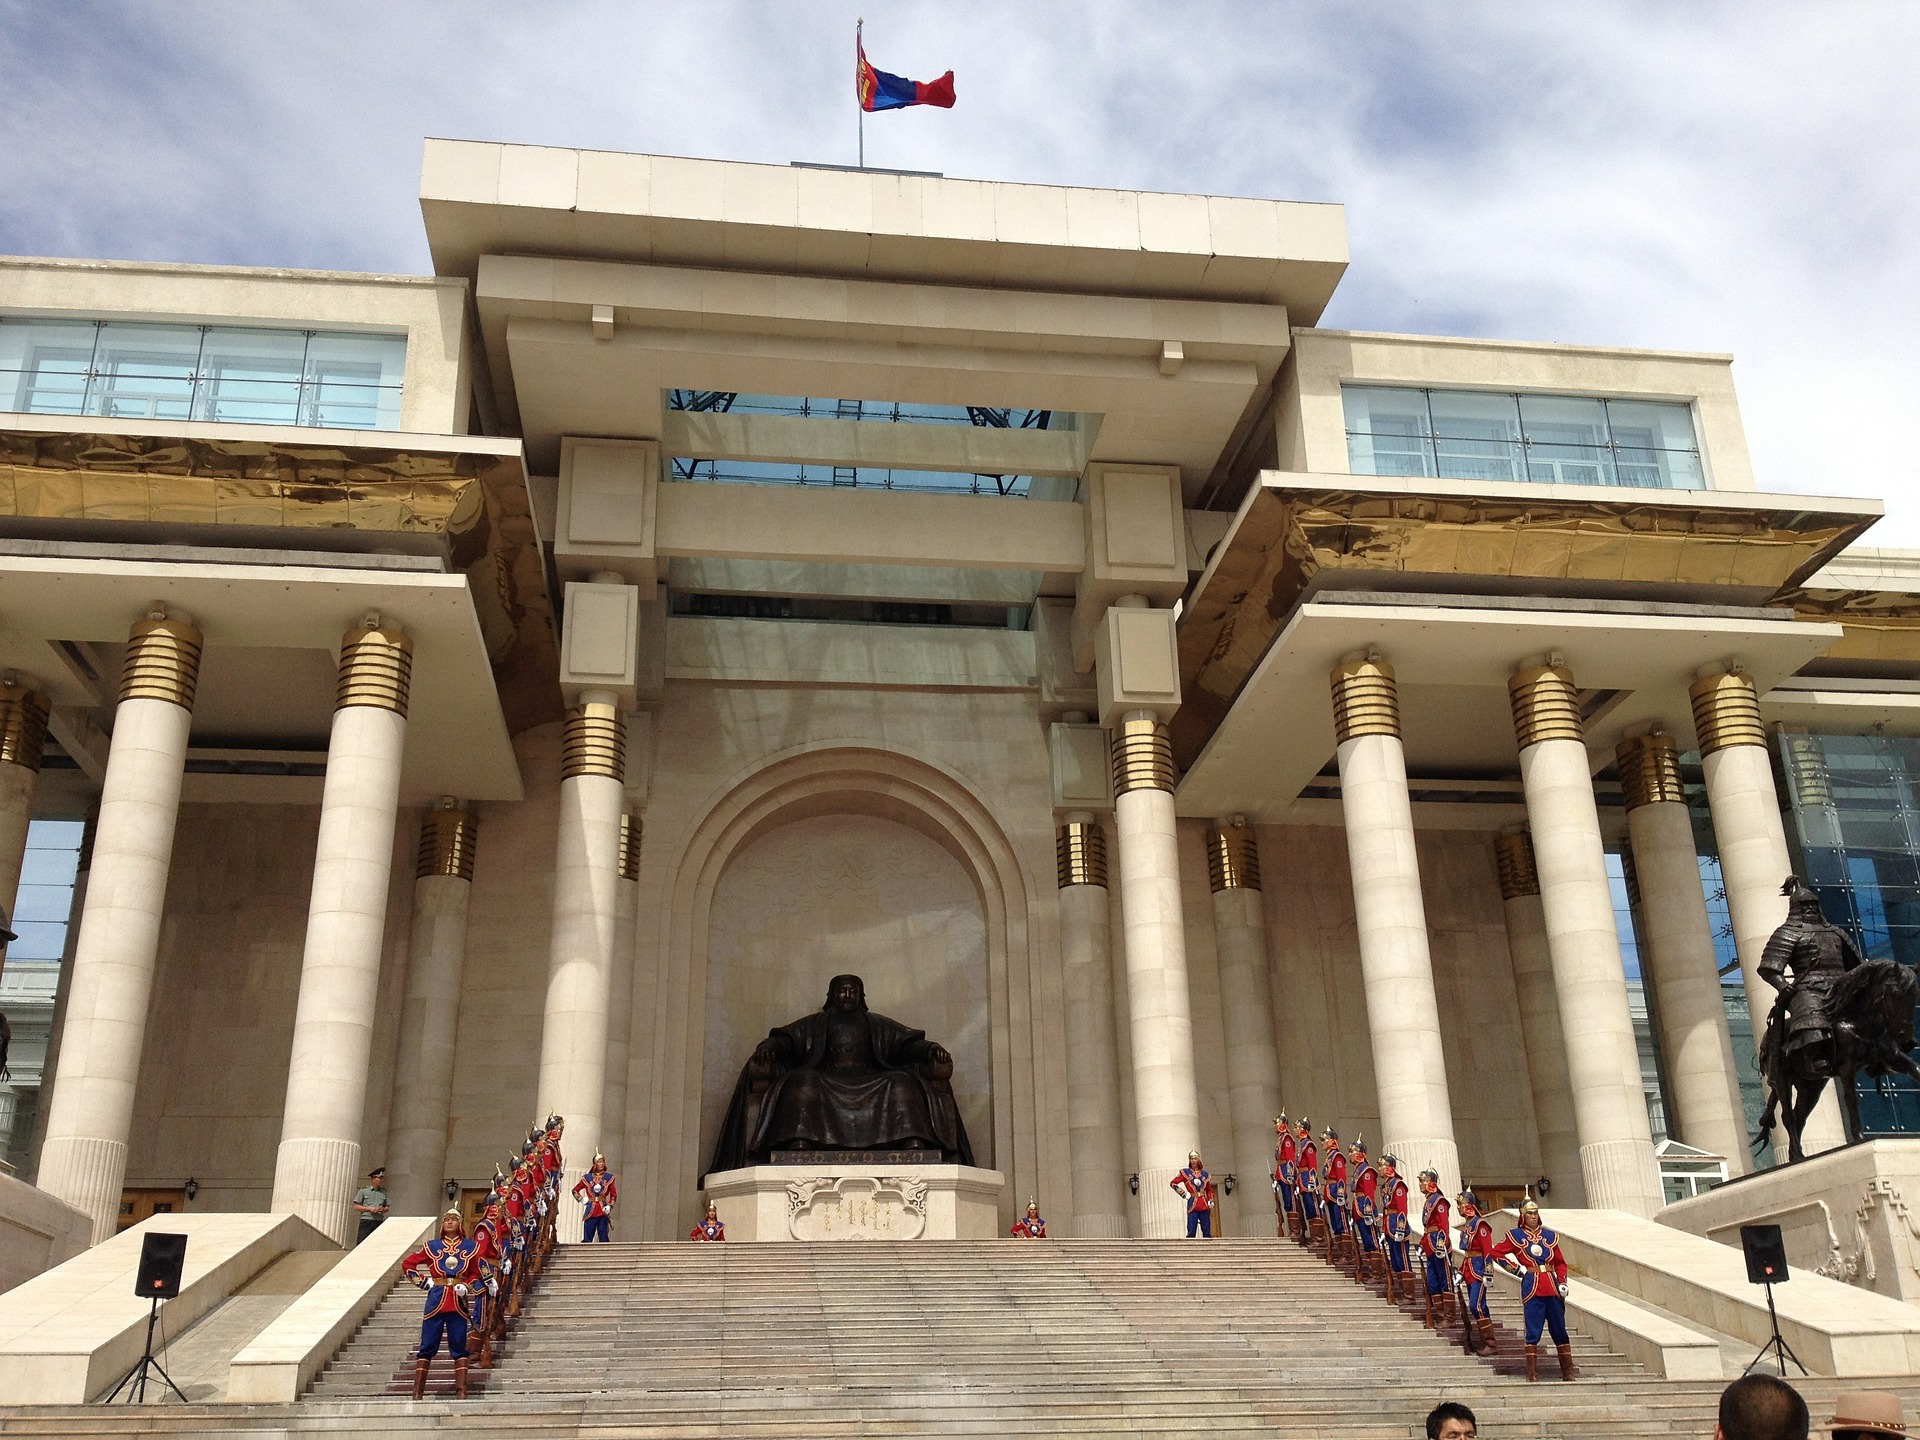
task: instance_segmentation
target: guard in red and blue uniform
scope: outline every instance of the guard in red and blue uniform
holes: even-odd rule
[[[1194,1238],[1196,1233],[1205,1238],[1212,1238],[1212,1215],[1215,1203],[1215,1185],[1198,1152],[1190,1152],[1187,1165],[1169,1183],[1171,1188],[1182,1195],[1186,1202],[1187,1224],[1187,1238]]]
[[[1383,1193],[1381,1199],[1384,1235],[1389,1265],[1394,1274],[1406,1275],[1409,1270],[1409,1252],[1412,1236],[1409,1214],[1409,1187],[1397,1170],[1397,1158],[1390,1153],[1382,1156],[1381,1163]]]
[[[702,1222],[694,1227],[689,1238],[698,1242],[720,1243],[726,1240],[724,1224],[719,1220],[716,1203],[710,1201],[707,1206],[705,1217]]]
[[[439,1235],[403,1259],[401,1268],[417,1286],[427,1291],[419,1349],[416,1356],[412,1395],[416,1399],[422,1398],[430,1365],[444,1338],[453,1359],[456,1396],[468,1397],[468,1332],[474,1304],[486,1276],[477,1243],[468,1237],[458,1210],[450,1210],[442,1218]]]
[[[1495,1243],[1493,1228],[1481,1213],[1481,1205],[1475,1192],[1469,1187],[1456,1197],[1455,1208],[1460,1217],[1459,1223],[1462,1276],[1465,1282],[1468,1315],[1478,1329],[1484,1353],[1491,1354],[1495,1348],[1495,1333],[1487,1293],[1487,1270]]]
[[[1278,1217],[1278,1233],[1282,1236],[1291,1235],[1294,1225],[1298,1182],[1297,1145],[1290,1123],[1284,1113],[1275,1119],[1276,1148],[1273,1181]]]
[[[610,1243],[610,1217],[618,1196],[616,1179],[608,1170],[604,1155],[596,1151],[589,1170],[581,1176],[572,1189],[573,1198],[584,1201],[583,1243]]]
[[[1423,1197],[1421,1248],[1427,1297],[1425,1323],[1430,1329],[1443,1322],[1451,1299],[1451,1264],[1452,1242],[1450,1204],[1440,1190],[1438,1173],[1430,1169],[1421,1172],[1417,1180]]]
[[[1356,1246],[1356,1273],[1363,1272],[1368,1256],[1379,1254],[1379,1218],[1378,1195],[1380,1180],[1379,1174],[1368,1158],[1363,1136],[1357,1136],[1351,1147],[1352,1183],[1352,1213]]]
[[[1520,1206],[1520,1224],[1490,1249],[1489,1258],[1521,1277],[1526,1331],[1525,1357],[1528,1380],[1537,1380],[1537,1347],[1543,1327],[1548,1330],[1556,1345],[1563,1381],[1575,1378],[1571,1349],[1565,1322],[1565,1301],[1568,1290],[1566,1262],[1558,1244],[1556,1232],[1543,1226],[1538,1204],[1529,1198]]]
[[[1017,1238],[1034,1239],[1047,1239],[1046,1223],[1040,1215],[1036,1200],[1030,1200],[1024,1214],[1012,1225],[1010,1233]]]
[[[1338,1133],[1330,1126],[1323,1130],[1321,1138],[1327,1147],[1327,1157],[1322,1176],[1322,1194],[1329,1237],[1329,1260],[1333,1258],[1336,1241],[1344,1241],[1348,1234],[1348,1165],[1346,1156],[1340,1147]]]
[[[1320,1218],[1319,1199],[1321,1182],[1317,1146],[1312,1137],[1309,1120],[1304,1117],[1298,1124],[1297,1197],[1301,1212],[1303,1229],[1302,1242],[1307,1242],[1311,1237],[1311,1226]]]

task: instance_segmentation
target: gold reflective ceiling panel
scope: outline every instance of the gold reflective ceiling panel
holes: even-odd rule
[[[1841,623],[1844,635],[1822,658],[1839,661],[1876,661],[1920,665],[1920,595],[1908,593],[1793,588],[1780,594],[1779,602],[1792,605],[1799,620]]]
[[[521,461],[518,456],[238,440],[0,430],[0,528],[31,536],[38,522],[169,525],[237,529],[350,531],[438,540],[453,567],[467,575],[510,733],[564,717],[552,607]]]
[[[1381,576],[1379,587],[1512,594],[1515,582],[1542,582],[1572,594],[1612,586],[1675,586],[1738,589],[1770,597],[1810,575],[1865,530],[1872,516],[1689,504],[1683,492],[1662,492],[1663,501],[1574,501],[1548,495],[1519,499],[1263,487],[1251,501],[1213,571],[1183,610],[1179,633],[1183,703],[1170,725],[1176,761],[1191,765],[1276,637],[1302,601],[1338,572],[1345,577]]]

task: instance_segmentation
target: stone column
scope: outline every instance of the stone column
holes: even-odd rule
[[[1394,1153],[1404,1176],[1435,1169],[1445,1194],[1456,1194],[1461,1181],[1414,835],[1394,674],[1390,665],[1371,654],[1336,666],[1330,675],[1343,808],[1361,965],[1382,1127],[1379,1150]]]
[[[1257,841],[1254,828],[1236,816],[1209,828],[1207,846],[1220,984],[1233,1153],[1230,1160],[1240,1179],[1240,1209],[1249,1219],[1240,1226],[1247,1235],[1263,1233],[1274,1144],[1273,1123],[1279,1109],[1279,1075]]]
[[[602,1145],[609,1010],[620,890],[619,863],[621,817],[626,812],[624,722],[613,696],[589,691],[567,716],[556,854],[553,919],[536,1110],[542,1116],[551,1113],[564,1117],[562,1193],[570,1189]],[[569,1203],[559,1207],[559,1238],[576,1243],[583,1233],[580,1207]]]
[[[191,622],[157,607],[130,632],[100,803],[90,880],[72,964],[73,971],[38,1185],[93,1216],[95,1243],[115,1234],[126,1167],[126,1153],[142,1051],[203,638]]]
[[[46,696],[10,674],[0,679],[0,913],[15,919],[17,892],[32,814],[35,789],[42,759],[49,706]],[[5,948],[0,946],[0,972],[4,972]]]
[[[629,811],[621,815],[618,856],[618,886],[612,968],[609,993],[609,1018],[601,1148],[611,1169],[618,1177],[624,1162],[631,1038],[633,978],[636,944],[639,866],[643,831],[642,818]],[[629,1213],[639,1214],[637,1203]],[[637,1185],[630,1193],[638,1196]]]
[[[1745,673],[1733,672],[1703,676],[1690,687],[1690,700],[1703,763],[1708,800],[1757,1051],[1777,992],[1757,972],[1769,935],[1787,916],[1787,901],[1780,891],[1792,868],[1754,683]],[[1808,1118],[1802,1137],[1803,1148],[1810,1156],[1846,1143],[1838,1099],[1830,1087]],[[1784,1133],[1777,1148],[1784,1160]]]
[[[1709,917],[1699,875],[1697,850],[1679,769],[1677,744],[1670,735],[1656,733],[1627,738],[1616,751],[1627,812],[1628,827],[1646,932],[1644,978],[1654,991],[1653,1007],[1672,1105],[1672,1132],[1682,1143],[1725,1157],[1732,1176],[1751,1170],[1749,1144]]]
[[[352,1243],[356,1228],[349,1203],[361,1175],[361,1135],[381,963],[410,686],[412,644],[399,629],[373,616],[343,637],[286,1094],[270,1211],[296,1214],[343,1245]]]
[[[1173,764],[1166,729],[1153,711],[1126,712],[1115,732],[1112,753],[1133,1075],[1142,1237],[1180,1237],[1185,1231],[1185,1204],[1169,1185],[1199,1143],[1199,1119],[1173,795]]]
[[[1510,679],[1509,690],[1556,993],[1560,1010],[1588,1205],[1650,1217],[1664,1203],[1653,1146],[1576,690],[1571,673],[1561,666],[1523,668]]]
[[[424,816],[418,851],[410,928],[406,993],[401,1016],[386,1165],[391,1211],[401,1215],[431,1215],[442,1209],[462,974],[477,843],[477,818],[449,797]]]
[[[1125,1237],[1128,1231],[1112,980],[1111,936],[1106,840],[1099,820],[1088,812],[1073,812],[1057,830],[1056,845],[1067,1020],[1069,1133],[1074,1209],[1068,1234],[1078,1237]]]
[[[1564,1037],[1531,838],[1523,827],[1497,836],[1495,844],[1509,946],[1543,1171],[1552,1183],[1554,1204],[1578,1209],[1586,1205],[1575,1112]]]

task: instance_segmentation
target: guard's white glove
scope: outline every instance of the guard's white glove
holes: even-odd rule
[[[1564,1300],[1570,1295],[1570,1287],[1567,1283],[1562,1283],[1557,1286],[1559,1296]]]
[[[469,1287],[463,1283],[454,1285],[454,1291],[457,1297],[465,1298],[469,1293]]]

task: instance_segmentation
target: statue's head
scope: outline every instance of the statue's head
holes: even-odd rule
[[[1789,899],[1789,919],[1806,922],[1822,922],[1824,918],[1817,893],[1803,882],[1797,875],[1790,875],[1783,884],[1781,893]]]
[[[842,974],[834,977],[829,984],[827,998],[822,1009],[858,1009],[864,1011],[868,1009],[862,980],[858,975]]]

